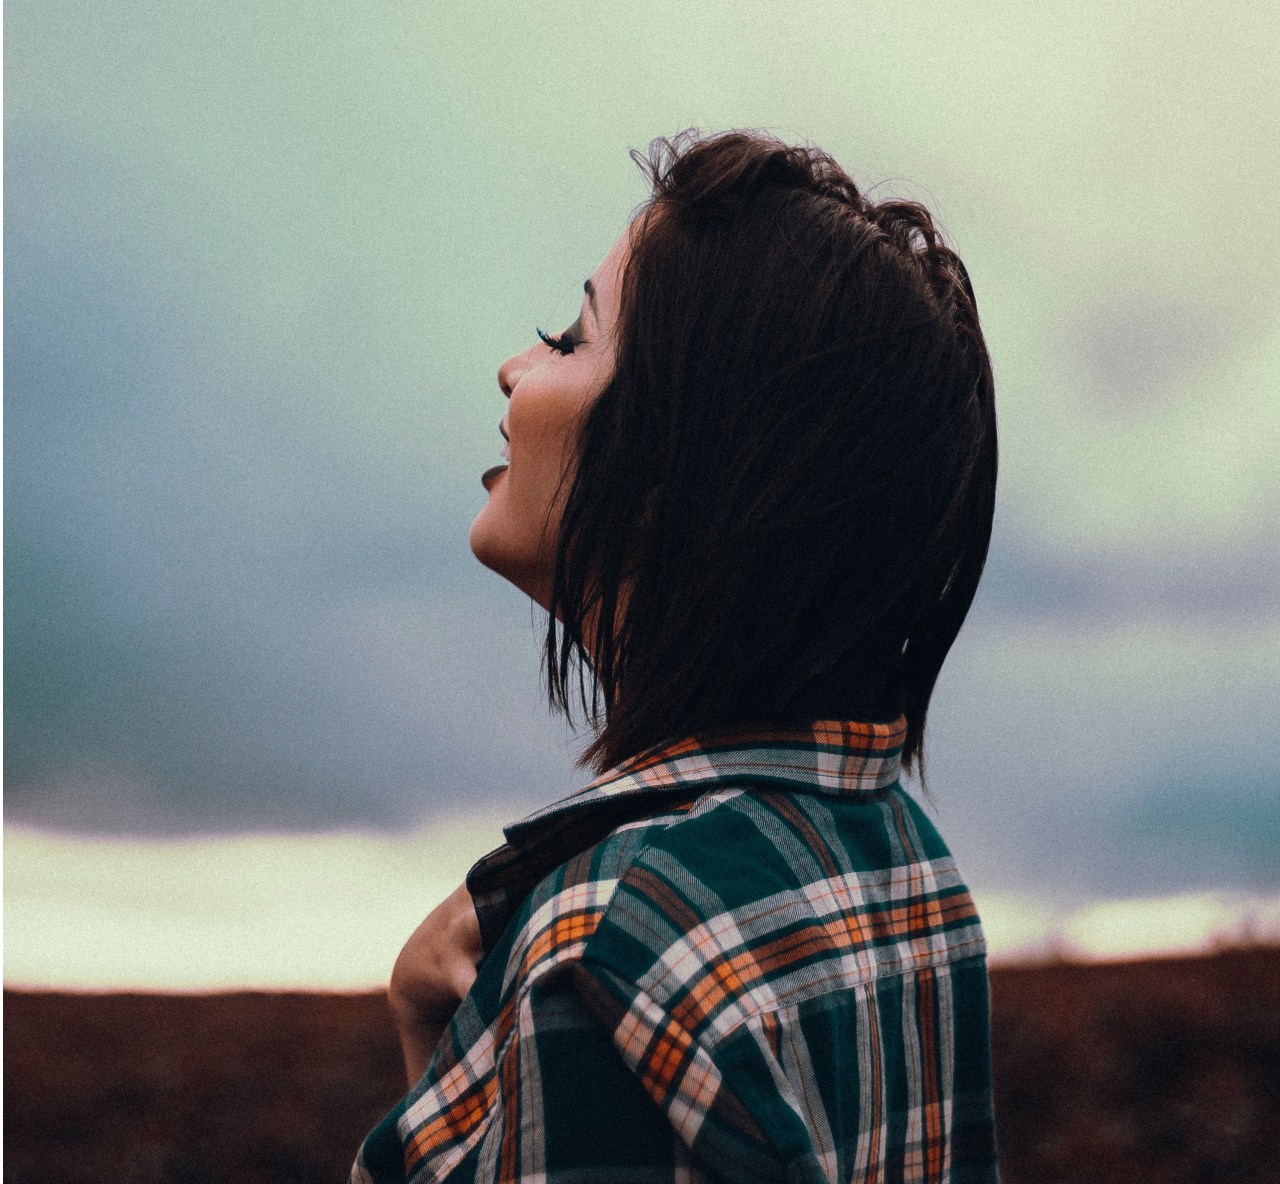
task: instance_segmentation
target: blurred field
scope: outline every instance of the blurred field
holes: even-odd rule
[[[993,972],[993,1039],[999,1137],[1006,1184],[1280,1184],[1280,948],[1231,951],[1199,959],[1157,960],[1120,965],[1056,965]]]
[[[286,1184],[343,1179],[359,1139],[401,1092],[399,1053],[380,995],[243,994],[196,996],[36,994],[5,992],[4,1180],[10,1184],[212,1184]],[[994,1054],[1005,1184],[1273,1184],[1280,1179],[1280,949],[1229,951],[1203,958],[1098,966],[1060,964],[993,972]]]

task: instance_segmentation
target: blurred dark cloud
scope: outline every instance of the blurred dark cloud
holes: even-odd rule
[[[1019,619],[1032,618],[1058,622],[1085,621],[1100,623],[1159,621],[1171,626],[1228,621],[1268,621],[1280,614],[1280,550],[1267,523],[1259,522],[1252,537],[1223,543],[1193,538],[1182,548],[1100,543],[1090,548],[1072,548],[1036,541],[1027,530],[1012,525],[996,531],[980,593],[991,611]]]
[[[1097,302],[1081,307],[1079,320],[1067,330],[1064,343],[1077,359],[1084,390],[1096,398],[1100,406],[1119,413],[1157,409],[1167,404],[1172,389],[1195,381],[1224,358],[1233,344],[1255,328],[1232,310],[1212,307],[1205,302],[1175,301],[1136,291],[1123,300],[1114,295],[1100,295]]]
[[[1263,720],[1231,720],[1225,733],[1207,724],[1204,768],[1172,767],[1114,808],[1116,833],[1127,837],[1111,871],[1120,883],[1142,890],[1217,889],[1227,885],[1273,891],[1280,888],[1280,762],[1248,768],[1237,762],[1231,749],[1231,729],[1266,725]],[[1229,751],[1212,751],[1220,745]]]
[[[1044,797],[1013,824],[1017,829],[1008,873],[1026,888],[1076,900],[1198,891],[1248,891],[1271,893],[1280,887],[1280,765],[1273,760],[1251,765],[1228,750],[1234,737],[1215,723],[1205,722],[1201,737],[1206,747],[1198,752],[1190,741],[1180,763],[1158,755],[1117,772],[1102,788],[1107,793],[1072,795],[1063,783],[1044,782]],[[1246,729],[1253,720],[1232,720],[1229,725]]]
[[[69,168],[67,155],[19,140],[8,147],[21,179],[10,193],[6,262],[6,806],[9,817],[81,829],[152,831],[405,824],[485,787],[536,800],[567,788],[568,764],[559,732],[528,724],[537,681],[528,609],[521,598],[479,569],[466,547],[468,512],[427,492],[416,502],[384,472],[317,440],[293,420],[279,387],[258,388],[223,362],[218,342],[154,267],[111,237],[111,226],[96,215],[84,165]],[[39,216],[39,202],[50,191],[78,200],[69,233],[53,234]],[[357,383],[329,373],[340,400],[361,402]],[[509,668],[520,631],[528,634],[526,670]]]

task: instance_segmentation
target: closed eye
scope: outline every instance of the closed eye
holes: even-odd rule
[[[557,336],[550,336],[538,327],[536,332],[541,341],[554,351],[563,354],[572,354],[575,344],[569,331]]]
[[[583,344],[581,334],[580,319],[558,336],[549,335],[539,328],[536,331],[539,339],[555,352],[565,355],[572,354],[577,346]]]

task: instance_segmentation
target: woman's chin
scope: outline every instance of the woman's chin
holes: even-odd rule
[[[503,549],[496,537],[495,525],[492,521],[494,508],[490,501],[480,512],[472,522],[469,533],[469,543],[473,554],[485,566],[501,574],[501,558]]]

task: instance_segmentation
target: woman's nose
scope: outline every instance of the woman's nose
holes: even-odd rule
[[[498,373],[498,380],[500,388],[505,396],[510,397],[515,386],[518,382],[528,364],[528,352],[527,350],[506,360],[500,367]]]

